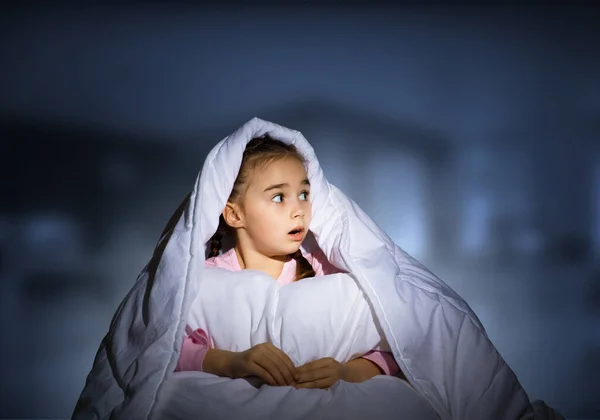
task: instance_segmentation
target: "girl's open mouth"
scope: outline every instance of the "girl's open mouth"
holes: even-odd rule
[[[302,240],[304,231],[304,228],[296,228],[289,232],[288,234],[292,240],[297,241],[298,241]]]

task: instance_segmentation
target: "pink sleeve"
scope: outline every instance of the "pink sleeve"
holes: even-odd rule
[[[205,357],[210,347],[210,340],[208,335],[203,329],[197,329],[184,338],[183,341],[180,355],[174,372],[187,371],[202,371],[202,365]]]
[[[372,351],[362,356],[362,357],[374,363],[381,368],[385,375],[392,376],[396,375],[400,370],[391,353],[387,352],[376,351]]]

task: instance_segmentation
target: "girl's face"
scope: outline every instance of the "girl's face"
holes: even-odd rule
[[[293,158],[284,158],[254,171],[249,178],[247,188],[240,211],[240,221],[249,244],[258,252],[269,257],[279,256],[291,254],[298,250],[308,231],[312,214],[311,203],[309,199],[310,187],[306,171],[302,163]]]

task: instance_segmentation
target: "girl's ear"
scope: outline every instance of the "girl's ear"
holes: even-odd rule
[[[243,227],[243,223],[241,212],[239,206],[234,203],[227,202],[226,206],[222,213],[224,221],[228,225],[233,228],[239,228]]]

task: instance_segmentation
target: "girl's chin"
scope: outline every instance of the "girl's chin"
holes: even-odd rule
[[[262,254],[267,256],[270,258],[279,260],[284,261],[293,254],[300,248],[298,247],[294,248],[296,249],[278,250],[277,252],[273,252]]]
[[[298,245],[295,244],[284,249],[282,249],[276,254],[274,254],[283,258],[286,258],[292,254],[293,254],[299,250],[300,248],[301,243],[296,244]]]

